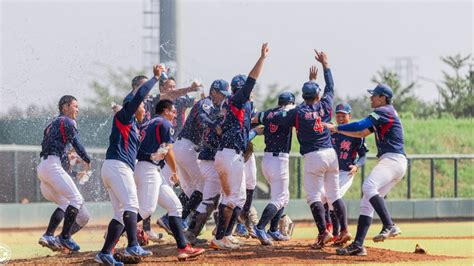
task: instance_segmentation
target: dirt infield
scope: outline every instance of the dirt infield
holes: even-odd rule
[[[282,264],[345,264],[405,262],[438,261],[442,261],[454,259],[463,259],[463,257],[443,256],[424,254],[418,254],[368,247],[367,249],[368,255],[359,257],[353,256],[339,256],[335,255],[335,248],[329,246],[323,250],[314,250],[309,248],[309,245],[313,243],[313,240],[294,240],[287,242],[281,242],[277,243],[273,246],[261,246],[257,240],[247,240],[246,245],[239,250],[233,251],[219,251],[207,250],[205,254],[200,257],[183,263],[190,264]],[[84,252],[73,254],[42,257],[30,259],[22,259],[10,261],[9,264],[13,265],[34,264],[47,264],[51,265],[56,264],[94,264],[94,260],[95,252]],[[148,245],[149,250],[153,251],[154,255],[143,260],[141,264],[173,264],[177,263],[177,253],[175,244]]]

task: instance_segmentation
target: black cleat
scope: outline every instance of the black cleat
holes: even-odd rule
[[[344,248],[340,248],[336,249],[336,253],[337,255],[348,256],[365,256],[367,255],[367,251],[366,250],[363,246],[361,247],[356,244],[353,242],[348,246]]]

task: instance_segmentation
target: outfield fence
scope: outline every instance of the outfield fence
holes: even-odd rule
[[[39,181],[36,174],[36,167],[40,160],[40,146],[16,145],[0,145],[0,203],[41,202],[46,201],[41,194]],[[404,182],[406,182],[406,190],[405,197],[408,199],[414,198],[412,192],[414,188],[413,183],[413,163],[416,161],[425,161],[429,162],[428,170],[430,175],[428,184],[423,184],[417,183],[416,186],[427,186],[420,189],[429,189],[431,198],[439,197],[435,194],[436,179],[436,175],[435,165],[437,161],[449,161],[453,163],[452,181],[450,187],[453,191],[452,198],[459,198],[458,187],[460,177],[458,167],[460,161],[468,161],[472,164],[474,158],[474,154],[458,154],[442,155],[438,154],[416,155],[412,154],[407,156],[408,162],[408,167]],[[105,149],[101,148],[87,148],[88,152],[92,158],[92,167],[93,173],[89,181],[82,185],[78,184],[79,189],[87,202],[99,202],[108,200],[108,196],[100,178],[100,168],[105,158]],[[303,157],[293,152],[290,156],[290,188],[291,198],[304,198],[303,181]],[[263,153],[257,152],[255,154],[257,158],[258,180],[256,198],[263,199],[269,198],[270,190],[261,173],[260,164]],[[361,187],[365,177],[368,175],[370,169],[364,165],[359,171]],[[474,173],[467,171],[464,175],[472,175],[466,179],[472,180]],[[369,154],[368,161],[373,161],[378,159],[373,155]]]

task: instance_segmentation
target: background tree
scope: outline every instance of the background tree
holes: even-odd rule
[[[439,108],[444,112],[452,114],[455,118],[462,117],[468,117],[472,118],[474,114],[474,100],[473,96],[474,72],[472,68],[473,63],[470,55],[464,57],[459,54],[453,56],[441,57],[441,60],[449,66],[454,72],[454,74],[450,74],[444,71],[442,71],[444,78],[442,84],[437,86],[441,97],[441,100]],[[468,70],[465,74],[464,69]]]

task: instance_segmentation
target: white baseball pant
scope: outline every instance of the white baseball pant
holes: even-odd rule
[[[210,204],[214,204],[211,199],[220,194],[222,190],[218,172],[216,169],[215,162],[210,160],[199,160],[199,166],[201,171],[201,175],[204,177],[205,181],[203,191],[203,201],[201,202],[196,210],[200,213],[206,213],[207,211],[206,205]],[[217,208],[217,206],[214,207]]]
[[[139,206],[136,184],[135,183],[132,169],[124,162],[117,160],[108,159],[103,162],[101,173],[104,185],[108,192],[112,206],[114,210],[114,219],[123,224],[123,215],[124,211],[130,211],[138,214]]]
[[[188,139],[183,138],[174,142],[173,148],[175,155],[178,173],[180,179],[180,183],[181,187],[186,195],[190,197],[192,193],[196,190],[202,192],[204,185],[204,178],[201,176],[198,164],[198,153],[195,149],[195,145]]]
[[[281,209],[287,205],[289,200],[289,154],[280,152],[278,156],[274,156],[272,152],[265,152],[262,161],[262,172],[267,181],[270,185],[271,193],[271,199],[270,203],[276,206],[277,209]]]
[[[65,197],[59,193],[57,193],[55,189],[50,185],[48,183],[40,181],[40,189],[42,193],[43,196],[48,200],[56,203],[60,209],[64,211],[65,213],[67,206],[71,204],[69,204],[69,200]],[[90,216],[90,215],[84,203],[80,208],[78,214],[76,218],[76,223],[82,228],[88,223]]]
[[[254,190],[256,186],[257,176],[256,158],[254,154],[252,154],[247,162],[244,163],[244,172],[246,185],[246,189],[249,190]]]
[[[225,148],[221,151],[217,151],[215,158],[215,166],[219,176],[223,193],[223,197],[221,203],[232,209],[237,206],[242,208],[245,203],[246,197],[246,185],[244,175],[244,167],[243,158],[241,153],[237,154],[235,150]]]
[[[318,201],[323,202],[325,194],[330,204],[340,198],[339,191],[338,165],[337,154],[333,148],[330,148],[308,153],[304,155],[304,186],[308,205]]]
[[[378,195],[383,197],[402,179],[406,172],[407,168],[407,161],[405,155],[394,153],[386,153],[380,157],[378,162],[364,182],[362,186],[363,196],[360,205],[360,214],[366,216],[373,217],[374,210],[369,201],[373,196]]]
[[[48,199],[56,203],[64,210],[70,205],[78,209],[81,209],[83,202],[83,198],[71,177],[63,168],[59,156],[49,155],[46,159],[42,159],[37,168],[38,178],[40,179],[42,188],[43,195]]]
[[[165,163],[163,168],[162,168],[160,172],[163,177],[165,183],[171,187],[175,186],[174,185],[174,184],[171,180],[172,172],[168,165]]]
[[[341,198],[346,194],[348,190],[351,186],[353,182],[354,176],[350,176],[349,173],[351,172],[347,171],[339,171],[339,194]],[[327,198],[324,191],[323,202],[323,203],[327,203]],[[333,208],[332,204],[328,204],[330,210],[333,210]]]
[[[134,178],[136,184],[139,204],[139,210],[140,216],[144,219],[148,218],[155,211],[158,204],[166,210],[170,216],[174,216],[181,217],[182,211],[182,205],[172,188],[165,182],[159,171],[160,167],[145,161],[139,161],[135,167]]]

